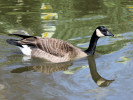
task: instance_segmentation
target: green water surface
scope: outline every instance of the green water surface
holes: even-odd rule
[[[0,0],[0,100],[133,100],[133,88],[133,77],[133,34],[133,0]],[[71,62],[67,63],[63,63],[57,64],[47,63],[43,60],[38,58],[34,58],[30,59],[22,54],[18,48],[13,46],[6,43],[6,39],[12,38],[19,39],[15,37],[8,36],[9,33],[15,33],[45,37],[45,36],[55,38],[61,39],[67,41],[75,46],[80,48],[84,50],[88,47],[91,36],[96,27],[102,25],[107,27],[109,31],[115,35],[115,37],[104,37],[99,39],[96,50],[96,56],[91,56]]]

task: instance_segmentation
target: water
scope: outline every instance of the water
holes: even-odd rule
[[[108,2],[107,0],[57,0],[59,1],[51,0],[9,0],[1,0],[0,3],[0,100],[89,100],[95,100],[93,99],[102,100],[118,100],[125,99],[132,100],[133,86],[132,82],[133,78],[132,70],[133,68],[132,64],[133,60],[133,21],[133,1],[121,0],[113,0]],[[30,35],[34,35],[46,37],[51,37],[61,39],[69,42],[78,47],[85,50],[88,46],[90,39],[90,37],[94,30],[98,25],[103,25],[107,27],[115,36],[114,38],[108,37],[101,38],[98,42],[95,59],[92,55],[88,58],[82,59],[67,63],[54,64],[48,63],[40,59],[34,58],[30,59],[22,54],[19,49],[6,43],[6,39],[13,38],[18,38],[8,36],[9,33],[17,33]]]

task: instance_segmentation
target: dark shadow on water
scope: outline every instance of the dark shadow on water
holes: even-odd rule
[[[73,62],[66,62],[62,63],[45,63],[40,65],[28,66],[18,68],[11,70],[11,73],[20,73],[28,71],[41,72],[41,73],[50,74],[57,71],[64,71],[68,70],[69,67],[73,65]],[[110,83],[111,83],[115,80],[108,80],[100,76],[98,72],[97,71],[95,60],[95,59],[94,55],[90,55],[89,57],[88,55],[88,63],[90,70],[90,71],[92,78],[96,84],[100,87],[106,87],[110,85]],[[32,59],[34,60],[32,61],[37,63],[37,61],[33,61],[38,59]]]
[[[39,72],[47,74],[50,74],[57,71],[64,71],[68,70],[68,66],[69,67],[73,64],[71,63],[68,62],[64,63],[54,63],[56,64],[52,63],[45,63],[42,65],[28,66],[23,67],[14,69],[10,72],[15,73],[21,73],[26,71],[30,71],[33,70],[35,72]]]

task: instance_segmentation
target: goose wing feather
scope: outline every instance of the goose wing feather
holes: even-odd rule
[[[65,41],[57,39],[51,38],[47,38],[35,37],[31,37],[29,38],[23,39],[19,42],[23,45],[27,45],[33,48],[33,49],[37,49],[35,50],[39,49],[52,55],[59,57],[65,57],[63,56],[70,54],[68,55],[72,57],[71,58],[76,56],[77,55],[76,50],[77,49],[79,49],[75,47],[69,43]]]

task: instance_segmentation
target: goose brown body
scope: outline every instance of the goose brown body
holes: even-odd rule
[[[64,62],[80,58],[85,57],[88,55],[80,49],[76,47],[75,47],[71,44],[65,41],[59,39],[49,38],[34,37],[30,37],[30,38],[23,39],[17,42],[21,45],[29,45],[27,46],[31,47],[32,51],[31,52],[31,56],[42,58],[43,58],[52,62]]]

